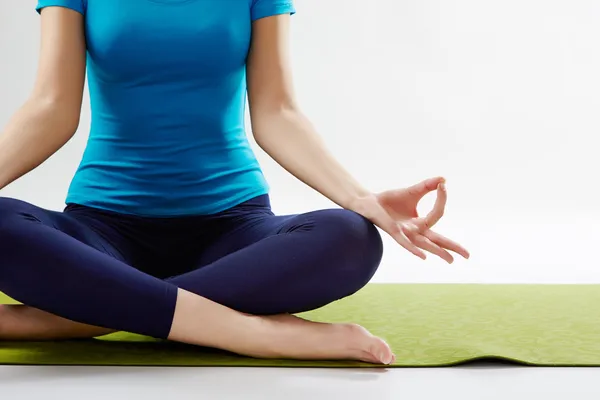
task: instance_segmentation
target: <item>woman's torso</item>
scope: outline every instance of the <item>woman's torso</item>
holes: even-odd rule
[[[219,212],[268,191],[267,184],[247,139],[244,122],[246,96],[245,63],[250,43],[253,0],[84,0],[86,35],[88,54],[88,79],[92,116],[90,136],[80,165],[70,187],[67,202],[136,215],[164,216],[210,214]]]

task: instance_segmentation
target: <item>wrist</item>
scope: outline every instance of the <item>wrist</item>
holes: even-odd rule
[[[346,209],[353,211],[364,216],[368,209],[370,209],[369,204],[372,205],[373,201],[376,201],[376,194],[365,189],[366,190],[358,192],[351,197],[348,201]]]

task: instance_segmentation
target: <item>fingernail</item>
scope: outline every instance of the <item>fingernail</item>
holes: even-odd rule
[[[443,181],[440,185],[441,190],[446,190],[446,185]]]

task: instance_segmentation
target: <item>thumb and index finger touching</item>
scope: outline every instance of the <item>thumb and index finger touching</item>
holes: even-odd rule
[[[410,195],[412,195],[421,198],[427,194],[437,189],[440,184],[445,184],[446,180],[442,177],[436,177],[427,179],[407,188],[406,189]]]
[[[442,218],[444,214],[448,196],[446,188],[445,181],[440,182],[436,185],[437,195],[435,203],[432,209],[421,221],[424,229],[429,229],[435,225]]]
[[[441,177],[435,177],[423,181],[417,184],[407,188],[409,194],[421,198],[432,191],[437,190],[437,197],[433,209],[424,217],[420,219],[421,226],[424,230],[428,230],[438,222],[444,214],[447,201],[447,192],[445,184],[445,178]],[[372,216],[372,221],[389,235],[399,244],[407,250],[419,258],[426,259],[425,253],[411,241],[394,219],[381,207],[377,207]]]

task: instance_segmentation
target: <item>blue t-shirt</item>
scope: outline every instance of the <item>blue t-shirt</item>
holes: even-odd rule
[[[293,0],[38,0],[38,10],[51,6],[67,7],[84,14],[87,46],[87,73],[92,115],[90,135],[82,160],[70,186],[66,202],[130,214],[150,216],[167,216],[213,214],[268,192],[268,186],[247,138],[245,129],[246,87],[246,60],[250,44],[252,21],[272,15],[294,13]]]

